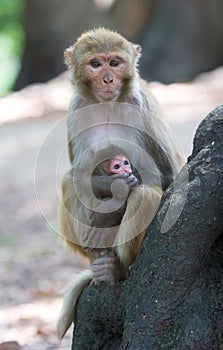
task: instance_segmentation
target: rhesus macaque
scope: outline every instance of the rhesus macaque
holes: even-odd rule
[[[103,174],[114,175],[113,179],[117,178],[118,179],[120,178],[115,175],[117,174],[126,175],[128,176],[132,174],[132,170],[130,162],[125,156],[121,155],[116,155],[111,159],[105,160],[100,164],[96,167],[95,173],[103,175]],[[116,197],[116,205],[118,209],[117,211],[113,210],[109,210],[109,212],[102,211],[102,214],[95,215],[94,212],[91,223],[91,231],[93,227],[103,227],[105,221],[107,227],[112,227],[120,225],[122,219],[126,208],[126,201],[123,202],[123,196],[119,196],[122,198],[118,198],[118,192],[115,197]],[[109,196],[103,199],[108,201]],[[103,202],[100,204],[103,206]],[[95,235],[94,238],[95,240]]]
[[[102,213],[94,213],[91,221],[91,225],[90,229],[91,233],[91,237],[98,242],[98,239],[96,239],[98,233],[102,232],[98,230],[98,228],[107,227],[116,227],[120,224],[126,209],[126,200],[123,201],[123,197],[119,198],[117,195],[116,200],[117,211],[113,208],[107,212],[102,211]],[[111,159],[105,160],[97,166],[96,170],[97,174],[105,174],[117,176],[115,174],[129,175],[132,174],[132,170],[130,162],[125,156],[121,155],[117,155]],[[88,253],[89,257],[92,262],[98,257],[104,256],[109,254],[109,256],[114,256],[110,249],[106,248],[106,250],[97,247],[96,249],[92,249],[88,248]],[[104,275],[99,270],[99,275],[96,276],[96,270],[94,274],[95,281],[99,281],[101,276],[104,281]],[[106,276],[112,284],[113,276],[108,277],[108,273]],[[112,238],[111,231],[110,229],[108,238]],[[117,233],[117,229],[113,228],[113,232]],[[112,243],[109,245],[107,240],[106,247],[112,245]],[[100,207],[103,207],[104,202],[102,201]],[[127,271],[123,271],[123,275],[124,277]],[[102,200],[108,200],[108,197],[107,197],[103,199]],[[86,236],[89,236],[88,232]],[[119,272],[121,276],[121,271],[119,271]],[[96,208],[99,209],[99,207]]]
[[[76,302],[83,288],[92,281],[114,283],[128,276],[129,268],[134,262],[146,230],[158,209],[162,193],[170,184],[183,164],[181,153],[171,132],[162,119],[162,115],[158,103],[149,90],[147,84],[139,76],[137,68],[141,47],[130,42],[117,33],[103,28],[84,33],[76,43],[65,51],[65,61],[71,73],[74,86],[74,95],[68,113],[68,132],[69,154],[72,167],[64,177],[62,184],[62,202],[60,208],[61,235],[72,249],[89,258],[90,268],[82,273],[67,286],[63,308],[58,323],[58,335],[61,339],[73,321]],[[125,154],[132,166],[129,174],[120,174],[111,175],[99,167],[104,160],[115,158],[117,154]]]

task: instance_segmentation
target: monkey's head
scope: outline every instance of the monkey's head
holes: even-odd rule
[[[141,51],[141,47],[128,41],[118,33],[103,28],[99,28],[82,34],[74,45],[65,50],[65,61],[68,67],[72,71],[74,84],[78,87],[82,97],[98,102],[118,101],[123,94],[127,94],[131,83],[137,75],[137,62]]]

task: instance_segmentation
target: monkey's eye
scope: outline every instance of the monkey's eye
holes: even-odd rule
[[[116,67],[120,64],[120,60],[117,58],[113,59],[110,61],[110,66],[112,67]]]
[[[90,64],[93,68],[97,68],[101,66],[101,65],[100,61],[96,59],[92,59],[90,62]]]
[[[114,167],[114,169],[118,170],[120,167],[120,165],[119,164],[115,164]]]
[[[129,163],[126,159],[124,162],[124,165],[129,165]]]

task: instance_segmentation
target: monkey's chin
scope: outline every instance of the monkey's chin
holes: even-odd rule
[[[115,90],[117,91],[101,91],[97,93],[97,97],[100,103],[101,102],[110,102],[108,101],[114,102],[116,101],[119,95],[119,91]]]

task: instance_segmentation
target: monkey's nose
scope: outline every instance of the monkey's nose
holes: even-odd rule
[[[104,76],[103,78],[103,82],[106,84],[112,83],[113,81],[113,76],[109,74],[109,75]]]

